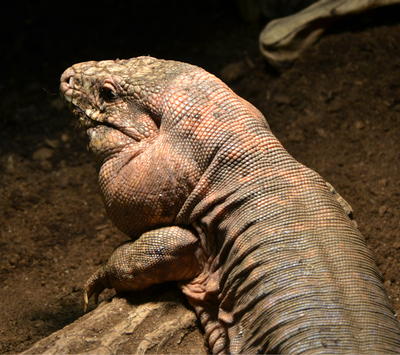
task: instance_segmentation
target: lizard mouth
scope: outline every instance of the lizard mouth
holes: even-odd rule
[[[78,119],[78,123],[83,129],[87,130],[91,128],[95,128],[99,126],[105,126],[113,129],[117,129],[114,126],[107,122],[102,121],[102,122],[99,121],[91,118],[88,114],[79,107],[78,106],[72,105],[73,106],[72,111],[74,114]]]

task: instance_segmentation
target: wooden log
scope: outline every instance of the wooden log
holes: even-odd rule
[[[267,59],[273,67],[282,70],[290,66],[301,54],[304,50],[317,41],[324,31],[328,27],[340,17],[352,15],[371,10],[378,7],[399,4],[400,0],[320,0],[301,11],[292,15],[274,20],[268,23],[261,33],[259,40],[261,52]]]
[[[132,297],[125,298],[115,297],[110,301],[103,302],[95,309],[69,325],[36,343],[21,354],[140,354],[153,353],[174,354],[178,353],[197,354],[205,354],[209,353],[207,346],[195,313],[188,307],[182,299],[176,299],[176,292],[167,292],[149,302],[140,304]]]

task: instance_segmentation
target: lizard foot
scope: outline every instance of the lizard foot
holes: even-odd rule
[[[202,265],[197,256],[202,253],[198,245],[198,239],[190,229],[179,227],[166,227],[145,233],[137,240],[124,242],[114,250],[107,263],[96,271],[84,285],[84,309],[86,310],[89,298],[93,295],[96,303],[99,295],[105,288],[110,289],[114,288],[118,292],[127,292],[143,290],[155,284],[159,284],[168,281],[188,280],[196,276],[200,273]]]

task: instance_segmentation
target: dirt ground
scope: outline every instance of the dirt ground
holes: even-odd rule
[[[273,131],[290,153],[299,161],[320,173],[353,206],[355,218],[382,273],[384,283],[396,312],[400,312],[400,165],[400,21],[400,7],[392,7],[339,21],[285,73],[278,73],[269,67],[258,51],[258,35],[267,19],[245,22],[236,8],[228,7],[229,1],[209,1],[187,5],[185,1],[132,1],[127,4],[96,3],[96,9],[84,5],[63,9],[48,1],[41,1],[34,8],[31,2],[10,5],[5,41],[6,50],[1,71],[0,174],[0,315],[0,353],[17,353],[27,349],[35,342],[73,322],[84,314],[81,290],[84,281],[106,260],[113,249],[126,238],[108,222],[98,188],[95,169],[87,152],[85,134],[78,129],[72,115],[58,96],[58,80],[63,70],[76,62],[131,57],[145,54],[197,64],[228,81],[233,90],[259,108],[266,117]],[[100,299],[112,296],[111,290]],[[166,285],[168,292],[175,287]]]

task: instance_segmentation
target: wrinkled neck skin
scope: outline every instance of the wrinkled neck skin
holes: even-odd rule
[[[141,102],[145,109],[132,108],[128,102],[130,122],[134,122],[136,131],[141,120],[150,126],[149,114],[161,118],[160,128],[150,127],[155,133],[151,139],[133,141],[118,130],[103,126],[90,135],[89,147],[96,159],[99,170],[99,180],[108,214],[113,223],[123,232],[135,239],[144,232],[158,227],[170,225],[191,224],[197,218],[177,217],[189,214],[186,205],[195,206],[187,200],[197,195],[197,189],[203,196],[215,188],[209,184],[214,182],[205,177],[210,166],[217,166],[219,160],[231,160],[235,170],[235,162],[250,146],[244,144],[240,147],[241,151],[235,151],[232,144],[243,144],[231,137],[241,136],[240,131],[244,128],[249,130],[254,138],[259,127],[268,128],[266,121],[256,109],[244,100],[234,95],[228,87],[216,79],[210,81],[210,74],[197,67],[189,67],[192,69],[179,74],[157,93],[149,93]]]

